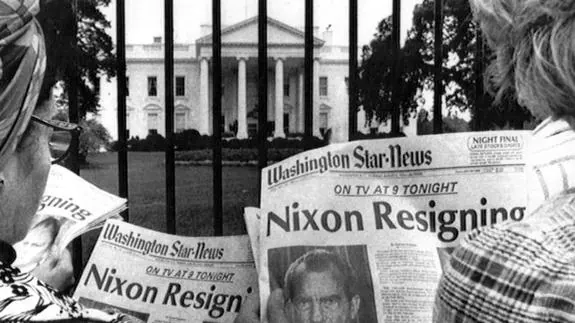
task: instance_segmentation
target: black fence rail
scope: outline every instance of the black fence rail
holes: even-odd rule
[[[211,66],[213,73],[212,83],[213,175],[213,233],[220,236],[223,231],[222,135],[220,130],[220,116],[222,112],[221,88],[222,78],[221,0],[212,0],[212,49]],[[164,0],[165,25],[164,30],[165,44],[164,48],[165,76],[165,130],[166,138],[165,161],[165,181],[166,201],[165,212],[166,229],[168,233],[176,233],[176,205],[174,141],[174,37],[173,0]],[[119,196],[129,199],[128,182],[128,161],[126,103],[126,55],[125,0],[116,0],[116,24],[117,86],[118,172]],[[258,0],[258,106],[258,166],[260,170],[267,166],[268,103],[268,29],[267,0]],[[349,0],[349,66],[348,83],[349,113],[348,118],[349,140],[354,140],[357,136],[357,112],[359,108],[358,65],[358,0]],[[305,135],[313,136],[313,93],[318,90],[314,86],[314,58],[314,0],[305,0],[304,92],[304,123]],[[442,48],[443,36],[443,0],[435,0],[435,11],[434,116],[442,116],[442,96],[444,92],[444,83],[442,79]],[[400,10],[401,0],[393,0],[392,27],[393,51],[397,53],[392,76],[397,80],[394,84],[400,84],[402,63],[400,45]],[[482,75],[483,44],[478,30],[477,34],[476,73],[476,98],[483,96]],[[396,88],[393,95],[392,122],[391,130],[392,134],[399,134],[401,117],[399,92]],[[78,122],[78,102],[74,82],[70,82],[70,121]],[[433,129],[436,134],[442,132],[442,118],[434,117]],[[77,160],[73,155],[69,165],[74,171],[79,172]],[[76,253],[75,258],[77,270],[82,269],[81,256]],[[122,214],[125,220],[130,221],[128,210]],[[83,250],[78,241],[75,250]],[[481,100],[476,100],[476,105],[481,106]],[[73,76],[76,71],[69,71]]]

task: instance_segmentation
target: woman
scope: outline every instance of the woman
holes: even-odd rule
[[[39,0],[0,0],[0,222],[0,306],[0,321],[22,322],[31,321],[87,321],[112,322],[121,320],[120,315],[113,315],[97,311],[85,309],[72,299],[59,293],[53,288],[29,274],[23,274],[11,265],[15,259],[15,252],[11,245],[25,237],[44,190],[51,163],[49,145],[49,140],[52,129],[59,127],[52,124],[49,120],[54,112],[50,103],[49,91],[44,91],[44,98],[40,98],[41,104],[37,104],[43,80],[46,61],[43,35],[34,15],[39,12]],[[38,274],[47,281],[63,286],[70,282],[72,269],[69,254],[65,252],[61,258],[51,258]],[[44,89],[50,88],[50,84],[45,84]]]
[[[437,292],[433,320],[438,323],[461,322],[575,322],[575,72],[575,0],[470,0],[474,14],[497,57],[490,69],[490,80],[498,97],[513,96],[537,117],[544,120],[534,131],[530,145],[529,168],[529,205],[536,210],[523,222],[502,224],[470,233],[454,251],[445,267]]]

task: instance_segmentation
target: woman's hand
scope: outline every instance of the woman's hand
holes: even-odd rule
[[[268,323],[289,323],[284,308],[284,300],[283,291],[281,288],[277,288],[272,291],[268,300],[267,309]],[[260,309],[258,295],[250,295],[242,306],[239,314],[233,323],[255,323],[260,322]]]
[[[283,293],[283,289],[277,288],[272,291],[269,297],[267,307],[267,315],[269,323],[290,323],[285,312],[285,302]]]
[[[67,248],[59,254],[55,253],[51,253],[46,260],[37,267],[30,273],[42,281],[59,290],[63,291],[70,287],[75,283],[71,252]]]
[[[259,294],[251,294],[246,298],[246,302],[242,304],[240,312],[234,321],[234,323],[255,323],[260,322],[260,318]]]

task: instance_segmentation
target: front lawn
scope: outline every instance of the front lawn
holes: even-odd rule
[[[165,179],[164,152],[128,152],[129,214],[131,223],[156,230],[165,231],[165,208],[165,194],[166,188]],[[176,213],[177,233],[182,235],[199,236],[208,236],[213,234],[212,225],[212,166],[176,166]],[[225,235],[246,234],[243,218],[243,206],[257,206],[259,173],[257,167],[246,166],[242,167],[227,167],[223,166],[223,216],[224,226],[223,231]],[[80,175],[100,188],[113,193],[118,194],[118,176],[117,157],[116,153],[91,154],[88,158],[89,165],[81,170]],[[97,234],[87,234],[83,240],[85,261],[97,237]]]

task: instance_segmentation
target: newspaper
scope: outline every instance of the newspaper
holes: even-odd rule
[[[260,218],[256,224],[258,210],[246,209],[247,228],[259,228],[259,236],[254,241],[260,257],[259,274],[261,308],[264,321],[268,316],[268,299],[277,313],[287,316],[289,322],[326,321],[351,322],[431,322],[433,300],[441,272],[441,261],[447,258],[451,249],[472,229],[505,221],[520,221],[526,216],[527,190],[525,158],[530,135],[528,131],[500,131],[450,134],[352,142],[324,147],[297,155],[262,170]]]
[[[260,224],[260,209],[255,207],[246,207],[244,210],[244,218],[246,225],[246,227],[250,241],[252,250],[256,251],[260,250],[259,244],[260,234],[259,236]],[[254,252],[253,254],[256,270],[259,274],[259,267],[260,261],[259,252]]]
[[[59,253],[75,238],[88,231],[102,226],[108,218],[120,218],[119,213],[127,207],[127,200],[103,191],[67,169],[58,165],[52,165],[48,178],[47,185],[38,210],[32,221],[30,229],[24,239],[14,244],[17,255],[14,265],[24,272],[30,272],[43,262],[52,253]]]
[[[248,236],[208,237],[186,237],[161,233],[116,220],[110,220],[104,226],[90,258],[84,270],[74,295],[82,303],[92,308],[107,310],[118,310],[133,317],[135,321],[152,322],[232,322],[249,294],[258,296],[258,280]]]

